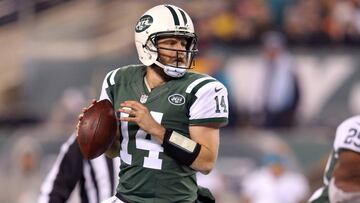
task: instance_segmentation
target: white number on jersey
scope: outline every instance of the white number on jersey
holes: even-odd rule
[[[360,117],[356,116],[346,120],[342,123],[341,123],[337,129],[336,134],[334,145],[334,149],[337,153],[340,149],[346,149],[354,151],[360,153]]]
[[[163,147],[157,142],[153,139],[146,139],[147,133],[140,128],[137,132],[135,136],[136,142],[136,149],[147,150],[149,151],[149,156],[144,158],[143,166],[147,168],[156,169],[161,170],[162,166],[162,161],[159,157],[159,153],[163,151]],[[128,126],[128,122],[121,121],[121,130],[123,139],[122,141],[120,155],[121,159],[126,163],[130,165],[132,164],[132,155],[128,151],[129,137]],[[157,123],[161,123],[162,117],[163,117],[163,113],[151,111],[150,113]],[[125,117],[130,116],[127,114],[121,112],[121,117]]]
[[[355,145],[355,146],[360,148],[360,135],[357,129],[353,128],[349,129],[348,133],[344,140],[344,144],[347,145]]]

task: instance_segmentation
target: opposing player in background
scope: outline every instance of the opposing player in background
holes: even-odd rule
[[[91,160],[84,159],[80,151],[78,143],[77,143],[75,134],[72,134],[68,140],[63,144],[55,162],[43,182],[37,203],[62,203],[69,202],[69,198],[75,189],[77,184],[79,187],[79,195],[76,199],[83,203],[98,203],[112,196],[118,182],[117,176],[119,169],[120,162],[119,158],[110,159],[103,155]]]
[[[187,71],[193,66],[193,59],[197,51],[196,47],[197,39],[191,18],[183,9],[172,5],[160,5],[152,8],[142,15],[135,27],[135,42],[139,58],[142,64],[125,66],[112,71],[107,74],[103,83],[100,100],[108,98],[119,113],[121,139],[116,141],[107,153],[121,157],[120,178],[116,195],[104,202],[154,202],[158,203],[179,202],[192,202],[199,201],[214,202],[210,194],[198,195],[205,190],[199,190],[195,175],[197,171],[207,174],[213,169],[218,155],[219,139],[219,128],[226,125],[228,117],[228,94],[225,86],[212,77]],[[206,196],[208,200],[201,199]]]
[[[310,203],[360,203],[360,116],[354,116],[343,121],[338,127],[336,131],[336,136],[334,142],[333,149],[328,160],[324,176],[324,186],[316,191],[309,200]]]

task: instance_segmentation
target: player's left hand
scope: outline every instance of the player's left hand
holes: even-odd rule
[[[162,132],[165,132],[165,128],[155,121],[147,107],[137,101],[126,101],[120,104],[121,108],[118,110],[121,112],[130,115],[128,116],[124,116],[120,117],[120,121],[134,122],[138,124],[140,128],[141,128],[146,132],[152,135],[154,135],[160,138],[162,137]]]

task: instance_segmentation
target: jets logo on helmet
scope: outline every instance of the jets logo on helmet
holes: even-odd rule
[[[142,32],[148,28],[150,27],[153,22],[153,18],[149,15],[143,15],[145,16],[141,17],[136,26],[135,29],[136,32]]]
[[[135,28],[135,42],[139,58],[139,59],[144,65],[149,66],[154,64],[163,69],[166,74],[172,77],[182,77],[188,69],[193,68],[193,60],[197,52],[196,44],[197,42],[197,37],[194,30],[193,22],[187,13],[180,8],[172,5],[160,5],[152,8],[145,12],[138,22]],[[159,37],[181,37],[185,38],[187,42],[186,46],[186,50],[173,50],[179,53],[186,55],[186,64],[164,64],[159,61],[159,48],[157,45],[157,41]]]

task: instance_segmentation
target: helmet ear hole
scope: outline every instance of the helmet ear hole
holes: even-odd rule
[[[151,60],[153,56],[151,55],[156,54],[157,56],[157,51],[152,51],[151,47],[148,47],[152,45],[151,44],[149,41],[144,48],[144,52],[145,52],[149,60]]]

